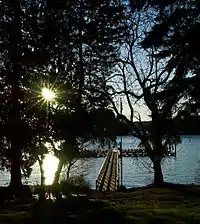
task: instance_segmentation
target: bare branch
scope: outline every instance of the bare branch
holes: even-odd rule
[[[131,91],[127,90],[123,90],[121,91],[115,91],[110,95],[114,96],[116,94],[120,94],[118,95],[123,94],[130,95],[132,97],[137,98],[135,99],[140,100],[143,96],[143,94],[139,95],[137,95]]]

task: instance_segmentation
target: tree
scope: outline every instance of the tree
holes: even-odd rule
[[[81,148],[79,147],[76,148],[74,145],[68,144],[64,141],[59,145],[59,148],[54,146],[56,145],[52,142],[51,143],[52,147],[53,145],[53,150],[54,154],[58,159],[59,161],[57,169],[55,173],[55,175],[53,185],[56,186],[58,184],[63,167],[65,167],[67,171],[66,173],[66,177],[68,180],[71,168],[77,161],[79,157],[79,155]]]
[[[109,91],[102,85],[101,91],[103,91],[105,95],[109,99],[112,106],[119,119],[127,123],[130,128],[132,136],[136,137],[140,140],[153,164],[154,174],[154,184],[163,184],[164,180],[162,172],[161,163],[171,142],[175,142],[175,134],[173,131],[173,126],[172,117],[176,114],[179,101],[183,96],[185,92],[173,91],[175,89],[170,89],[170,81],[174,76],[175,74],[166,69],[166,64],[164,60],[153,57],[154,47],[147,50],[142,48],[140,44],[145,35],[145,34],[149,27],[146,27],[147,24],[152,25],[152,20],[148,13],[136,11],[127,22],[130,26],[129,31],[123,44],[121,58],[118,63],[118,71],[111,75],[111,79],[106,85],[111,85]],[[137,111],[136,105],[138,103],[148,110],[152,122],[150,128],[145,128],[142,123],[141,116]],[[121,96],[129,109],[129,115],[126,116],[122,114],[117,104],[117,99]],[[139,119],[139,123],[134,122],[135,119]],[[169,87],[168,91],[166,93],[166,85]],[[117,83],[114,86],[113,83]]]
[[[28,1],[24,0],[19,2],[3,1],[1,17],[1,28],[2,38],[0,44],[1,50],[1,87],[2,91],[1,130],[1,137],[2,141],[6,146],[2,152],[2,162],[8,153],[11,169],[11,187],[16,190],[21,186],[21,165],[22,154],[27,153],[27,144],[38,136],[35,126],[36,120],[41,123],[39,112],[33,110],[34,106],[38,106],[38,94],[43,86],[54,85],[59,81],[58,89],[66,88],[59,98],[65,105],[61,104],[67,114],[70,107],[70,114],[74,109],[80,116],[82,104],[88,104],[87,98],[91,102],[89,107],[94,107],[99,104],[106,105],[101,94],[94,94],[84,90],[86,83],[97,87],[97,85],[101,80],[92,75],[97,72],[105,73],[113,67],[112,63],[117,53],[117,49],[115,45],[115,41],[120,39],[123,32],[120,22],[122,15],[123,8],[119,5],[108,5],[107,1],[96,4],[92,1],[80,1],[76,3],[73,1],[34,1]],[[33,103],[32,97],[28,98],[26,94],[35,91],[35,103]],[[52,123],[49,118],[48,127],[45,125],[48,130]],[[53,129],[51,128],[51,135],[53,135]],[[103,100],[94,101],[101,98]],[[69,101],[68,96],[72,97]]]
[[[199,29],[200,25],[199,20],[199,10],[200,8],[199,1],[186,0],[182,1],[176,0],[166,1],[159,2],[153,1],[153,5],[149,0],[149,7],[156,7],[157,13],[155,21],[142,43],[142,46],[147,49],[152,47],[156,48],[153,54],[155,58],[162,58],[167,61],[166,68],[170,71],[174,70],[176,74],[170,82],[171,88],[178,89],[178,91],[187,91],[187,97],[184,98],[183,109],[197,115],[199,110],[199,88],[197,83],[199,82],[199,69],[200,56],[199,52],[200,48],[199,41],[200,34]]]
[[[114,68],[114,61],[117,56],[119,48],[116,44],[116,42],[121,40],[126,28],[122,23],[123,13],[123,7],[120,5],[115,5],[109,6],[107,1],[103,1],[100,3],[96,3],[92,1],[80,1],[74,2],[68,1],[60,3],[59,10],[64,10],[65,13],[62,20],[68,23],[70,35],[69,38],[70,46],[73,42],[73,57],[68,66],[72,65],[70,73],[65,70],[65,64],[59,64],[58,71],[59,78],[56,79],[57,84],[59,90],[57,102],[58,106],[52,118],[53,123],[55,120],[55,129],[57,133],[54,135],[56,140],[64,141],[64,146],[57,155],[60,162],[56,173],[55,184],[59,179],[59,175],[64,164],[69,161],[69,157],[70,152],[76,152],[80,149],[78,146],[80,140],[84,142],[86,139],[93,138],[92,133],[94,124],[88,119],[92,110],[107,107],[108,105],[107,99],[100,93],[93,91],[89,91],[89,86],[98,89],[103,80],[102,77],[106,78],[107,74]],[[48,3],[56,10],[58,5],[51,1]],[[63,59],[62,57],[57,61],[60,63]],[[63,82],[62,87],[57,83],[60,83]],[[100,76],[96,76],[97,73],[102,75]],[[67,93],[64,96],[63,92]],[[62,76],[59,75],[61,71]]]
[[[61,112],[55,114],[56,118],[54,119],[55,123],[55,134],[51,143],[54,154],[59,160],[57,171],[56,170],[54,181],[54,185],[58,185],[57,184],[59,180],[61,171],[62,171],[63,167],[67,168],[66,177],[69,177],[70,170],[72,166],[76,163],[80,156],[84,148],[86,143],[90,142],[94,143],[98,143],[102,145],[110,143],[110,144],[115,143],[116,134],[115,125],[116,120],[115,116],[112,111],[106,109],[101,108],[97,108],[90,111],[86,110],[82,110],[82,115],[77,117],[75,112],[66,116],[66,112],[63,112],[61,117]],[[56,145],[54,141],[57,141],[59,146]]]
[[[14,192],[17,193],[21,185],[21,170],[22,156],[25,152],[27,142],[31,140],[31,121],[27,119],[26,109],[27,100],[25,97],[25,93],[27,90],[27,77],[29,73],[37,68],[42,66],[49,61],[49,55],[46,50],[50,44],[41,40],[44,35],[40,34],[45,31],[46,22],[43,17],[44,5],[37,1],[15,1],[14,3],[10,1],[2,1],[1,14],[1,24],[0,28],[2,33],[0,46],[1,48],[1,86],[3,90],[1,93],[2,98],[1,125],[1,138],[5,139],[3,143],[7,143],[8,155],[6,159],[9,160],[9,164],[11,172],[11,180],[10,184]],[[50,35],[48,41],[52,40]]]
[[[7,97],[7,103],[10,103],[11,106],[6,105],[7,112],[6,121],[7,125],[7,129],[10,129],[10,133],[6,136],[7,140],[10,144],[10,150],[9,150],[11,165],[11,185],[14,189],[18,189],[21,184],[21,176],[20,165],[22,145],[22,135],[19,135],[19,131],[21,127],[20,120],[20,101],[22,93],[20,86],[20,82],[22,77],[22,69],[21,61],[23,53],[22,46],[23,37],[21,32],[22,26],[22,19],[23,15],[21,7],[19,2],[11,3],[8,1],[3,1],[2,11],[1,18],[1,31],[3,34],[1,45],[2,52],[1,57],[1,80],[4,80],[3,84],[4,88],[10,89],[6,92],[9,93],[9,100]],[[6,87],[5,82],[7,85]]]
[[[170,70],[176,69],[176,78],[180,78],[184,77],[189,73],[195,74],[195,73],[199,74],[199,63],[200,57],[199,53],[200,47],[198,39],[200,35],[199,30],[200,23],[199,22],[199,5],[198,1],[186,0],[182,1],[176,0],[172,1],[162,1],[162,5],[158,3],[156,4],[157,8],[157,14],[155,18],[155,22],[148,33],[143,42],[142,45],[146,48],[154,46],[156,50],[154,53],[154,57],[165,58],[168,62],[166,66]]]

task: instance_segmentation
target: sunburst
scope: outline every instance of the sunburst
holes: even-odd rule
[[[42,85],[36,87],[37,90],[29,90],[32,94],[29,99],[29,106],[25,109],[28,111],[32,108],[36,106],[38,106],[40,107],[46,104],[46,110],[50,109],[49,108],[50,103],[51,105],[56,104],[57,91],[55,89],[53,85],[51,87],[48,83],[47,85],[42,84]]]
[[[54,92],[52,90],[45,87],[45,88],[42,89],[42,95],[45,100],[49,102],[50,101],[54,100],[56,96]]]

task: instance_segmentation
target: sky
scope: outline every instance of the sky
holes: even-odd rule
[[[139,105],[135,104],[134,106],[133,104],[133,108],[136,112],[136,114],[139,113],[141,117],[142,121],[147,121],[151,120],[150,115],[149,117],[150,113],[150,112],[147,107],[143,104]],[[128,104],[124,101],[123,100],[122,106],[123,104],[123,109],[122,113],[129,118],[130,116],[130,112]],[[136,121],[137,121],[137,119],[133,119]]]

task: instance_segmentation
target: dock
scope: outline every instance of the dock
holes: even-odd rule
[[[80,157],[86,158],[89,157],[106,157],[109,151],[118,150],[116,149],[85,149],[81,152]],[[146,157],[148,156],[145,149],[139,148],[135,148],[137,149],[122,149],[122,156],[125,157]],[[173,148],[170,148],[165,152],[164,156],[176,156],[176,148],[172,147]]]
[[[105,156],[104,162],[103,163],[99,171],[96,181],[96,190],[101,191],[107,192],[112,191],[117,191],[119,186],[119,154],[121,158],[124,156],[130,157],[141,156],[147,156],[147,154],[145,150],[140,148],[141,149],[120,149],[122,150],[116,149],[102,149],[86,150],[84,151],[82,156],[91,157],[91,156],[96,157],[101,157]],[[176,146],[170,145],[167,149],[163,155],[164,156],[176,156]],[[121,151],[121,156],[120,154]],[[122,163],[121,166],[122,168]]]
[[[118,160],[119,150],[109,150],[103,163],[99,171],[98,178],[97,176],[96,183],[96,190],[101,191],[107,192],[110,191],[117,191],[118,189],[119,181],[118,176],[119,178],[118,169]]]

